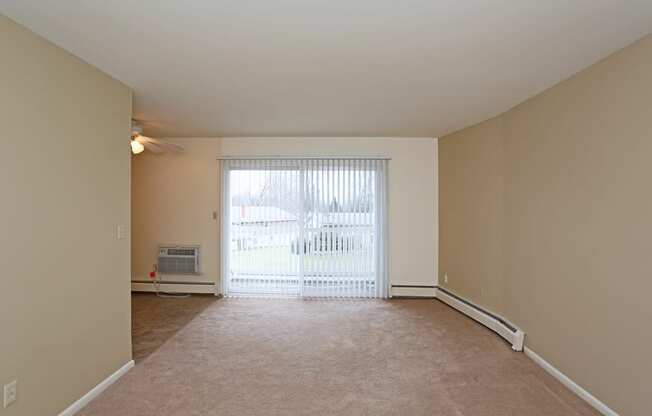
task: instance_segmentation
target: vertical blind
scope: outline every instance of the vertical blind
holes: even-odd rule
[[[382,298],[388,295],[387,262],[387,159],[326,159],[230,159],[221,161],[222,179],[222,291],[227,295],[285,295],[315,297],[351,297]]]

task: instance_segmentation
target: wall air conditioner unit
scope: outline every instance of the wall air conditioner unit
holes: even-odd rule
[[[157,265],[157,269],[160,274],[171,274],[175,275],[192,274],[200,274],[200,245],[160,245]]]

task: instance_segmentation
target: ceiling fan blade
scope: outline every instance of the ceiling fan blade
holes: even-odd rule
[[[145,138],[147,142],[152,143],[172,152],[174,152],[179,153],[184,151],[184,150],[183,146],[172,143],[171,143],[158,139],[151,138],[147,137],[143,137]]]
[[[149,150],[153,152],[158,154],[163,152],[168,151],[176,153],[180,153],[184,151],[183,146],[171,143],[161,140],[152,138],[138,134],[134,139],[139,142],[145,146]]]
[[[162,153],[166,150],[165,149],[156,143],[153,142],[149,140],[144,140],[148,138],[146,138],[142,136],[138,136],[135,140],[142,144],[145,148],[147,150],[153,153],[158,154]]]
[[[183,146],[177,144],[164,142],[161,142],[162,145],[166,148],[172,152],[177,153],[181,153],[185,150]]]
[[[164,149],[156,144],[147,142],[149,143],[143,143],[145,149],[155,154],[160,154],[165,152],[165,149]]]

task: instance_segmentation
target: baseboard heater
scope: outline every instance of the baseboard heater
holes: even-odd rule
[[[160,290],[165,292],[178,293],[205,294],[216,294],[216,284],[209,282],[199,282],[165,281],[160,283]],[[131,292],[155,292],[156,290],[154,283],[152,281],[142,280],[131,280]]]
[[[525,333],[501,317],[490,312],[455,294],[438,286],[436,289],[436,298],[480,323],[493,331],[512,344],[512,349],[516,351],[522,351],[524,342]]]
[[[430,285],[404,285],[391,285],[390,297],[395,298],[435,298],[436,293],[436,286]]]

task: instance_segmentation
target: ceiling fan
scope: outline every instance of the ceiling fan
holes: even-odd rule
[[[152,138],[142,135],[142,127],[139,126],[135,120],[132,120],[131,147],[132,154],[139,154],[146,150],[156,154],[159,154],[168,151],[176,153],[180,153],[184,151],[183,146],[171,143],[158,139]]]

